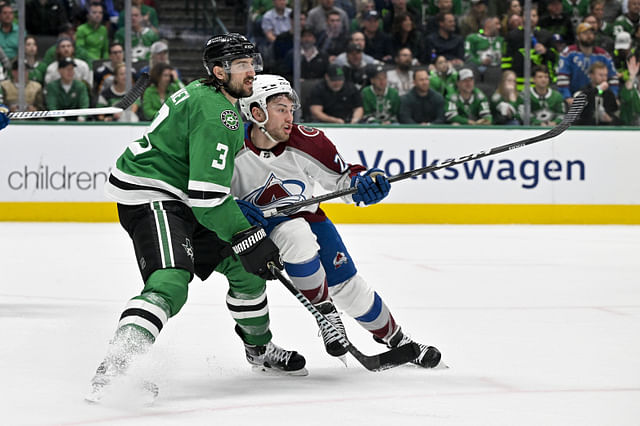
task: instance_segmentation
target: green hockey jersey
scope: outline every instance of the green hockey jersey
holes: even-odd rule
[[[637,78],[633,83],[632,89],[628,89],[624,84],[620,90],[620,99],[621,103],[620,108],[620,117],[624,125],[633,126],[640,126],[640,90]]]
[[[444,98],[450,93],[454,93],[456,90],[456,83],[458,78],[458,74],[456,70],[452,68],[450,68],[445,75],[438,73],[435,69],[430,71],[429,77],[430,83],[430,88],[441,94]]]
[[[364,118],[367,123],[397,122],[397,117],[400,105],[400,98],[396,89],[387,86],[383,95],[379,96],[373,91],[373,87],[371,85],[364,87],[361,92],[362,96],[364,113]]]
[[[537,93],[534,87],[530,87],[531,116],[530,123],[533,125],[540,125],[547,122],[554,124],[559,124],[564,117],[565,109],[565,104],[562,95],[557,91],[550,88],[548,89],[546,94],[540,95]],[[524,116],[524,105],[520,104],[519,108],[520,116]],[[521,97],[523,98],[523,94],[521,93]]]
[[[105,187],[106,194],[119,203],[132,205],[158,201],[177,200],[190,205],[198,221],[208,228],[216,232],[220,238],[229,241],[234,234],[250,226],[230,194],[230,188],[235,156],[244,144],[244,130],[242,121],[236,107],[221,93],[199,81],[195,81],[174,94],[163,105],[143,136],[130,144],[123,154],[118,158]]]
[[[477,65],[483,65],[485,58],[490,59],[490,63],[484,65],[496,66],[500,65],[503,51],[505,47],[504,39],[500,36],[492,37],[488,37],[480,33],[472,33],[467,36],[465,40],[465,60],[473,63]]]
[[[490,124],[492,120],[489,103],[486,96],[478,88],[474,88],[471,96],[467,101],[463,100],[461,96],[457,93],[450,94],[447,98],[447,104],[445,114],[446,120],[451,123],[468,124],[468,120],[489,119]]]

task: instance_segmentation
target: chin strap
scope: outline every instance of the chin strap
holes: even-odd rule
[[[265,127],[259,124],[257,124],[257,125],[259,129],[269,140],[275,144],[276,144],[280,143],[274,139],[268,132]]]

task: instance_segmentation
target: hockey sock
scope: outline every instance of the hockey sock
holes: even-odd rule
[[[171,317],[177,314],[186,302],[188,291],[188,285],[191,279],[191,273],[182,269],[160,269],[153,272],[146,281],[142,294],[137,298],[145,299],[145,295],[150,293],[155,295],[162,299],[164,304],[163,309],[168,308],[168,316]],[[150,303],[155,303],[159,299],[155,299]]]
[[[380,339],[386,342],[395,332],[398,328],[393,317],[390,312],[387,306],[378,294],[374,291],[374,298],[373,303],[366,313],[355,318],[358,323],[364,328]]]
[[[293,283],[311,303],[316,304],[328,300],[329,296],[328,288],[325,271],[320,261],[319,254],[309,260],[301,263],[285,263],[285,269],[290,278]]]
[[[269,312],[266,293],[263,288],[262,294],[256,295],[251,295],[236,293],[230,290],[226,298],[227,307],[236,322],[236,330],[246,343],[259,346],[266,345],[271,339],[271,333],[269,329]]]
[[[134,326],[138,329],[143,331],[153,343],[168,320],[169,314],[169,306],[165,299],[160,295],[156,293],[145,293],[130,300],[125,307],[118,324],[118,330],[116,334],[116,340],[119,332],[127,327]]]

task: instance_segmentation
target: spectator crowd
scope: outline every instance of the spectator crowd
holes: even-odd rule
[[[304,121],[336,123],[495,125],[523,125],[525,68],[523,4],[518,0],[318,0],[301,2],[301,91]],[[533,4],[530,14],[531,30],[530,121],[532,125],[552,126],[560,122],[577,92],[585,92],[590,103],[578,123],[585,125],[640,125],[640,93],[638,87],[638,67],[640,63],[640,0],[544,0]],[[250,15],[250,36],[257,44],[265,60],[265,71],[279,74],[293,80],[293,12],[287,0],[252,0]]]
[[[69,109],[112,106],[125,96],[128,80],[132,85],[144,71],[150,74],[151,84],[136,103],[120,114],[92,117],[105,121],[122,121],[131,122],[151,120],[166,98],[184,86],[177,69],[170,65],[168,41],[160,39],[158,17],[152,0],[132,0],[131,21],[133,70],[128,73],[124,61],[124,4],[115,0],[25,0],[25,23],[26,29],[24,70],[26,111]],[[12,111],[18,111],[18,28],[14,1],[0,0],[0,104],[5,104]],[[84,121],[85,117],[65,119]],[[44,43],[44,52],[39,51]]]
[[[303,122],[391,124],[520,125],[524,116],[524,7],[518,0],[302,0],[300,60]],[[158,17],[153,0],[132,0],[131,18],[133,70],[129,73],[124,65],[124,12],[118,0],[26,0],[25,89],[27,110],[82,108],[113,105],[125,95],[128,79],[132,84],[142,72],[149,72],[152,82],[139,101],[121,115],[97,117],[106,121],[150,121],[166,99],[184,86],[180,73],[169,61],[169,41],[160,38]],[[578,124],[589,125],[640,125],[639,69],[640,65],[640,0],[542,0],[531,7],[531,52],[530,121],[532,125],[553,126],[561,121],[577,92],[584,92],[590,101]],[[292,81],[294,64],[292,0],[253,0],[249,2],[248,37],[258,45],[265,63],[265,72],[277,73]],[[0,101],[15,111],[18,107],[18,30],[14,3],[10,0],[0,0]],[[54,39],[52,43],[40,52],[42,39]]]

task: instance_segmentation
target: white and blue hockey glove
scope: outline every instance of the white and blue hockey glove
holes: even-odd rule
[[[10,121],[8,115],[9,111],[7,107],[4,105],[0,104],[0,130],[7,126],[8,125]]]
[[[351,178],[351,187],[357,188],[357,192],[352,195],[353,200],[358,206],[362,201],[365,205],[376,204],[387,196],[390,190],[390,183],[382,170],[375,168],[369,170],[363,175],[358,175]]]
[[[257,226],[266,227],[268,224],[268,222],[264,216],[262,210],[253,204],[245,200],[237,199],[236,202],[242,212],[246,218],[252,226]]]

